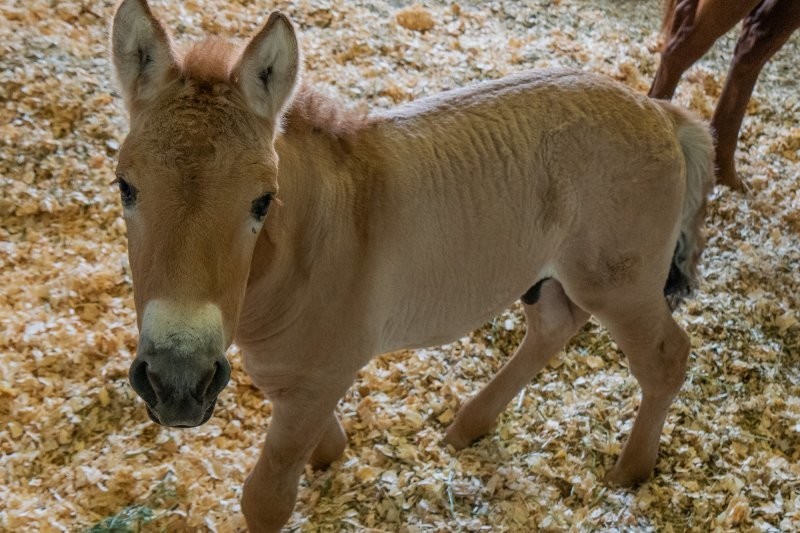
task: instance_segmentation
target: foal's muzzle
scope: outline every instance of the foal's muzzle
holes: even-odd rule
[[[213,357],[207,355],[187,356],[167,352],[155,353],[139,353],[129,369],[129,377],[132,387],[146,403],[148,414],[153,421],[166,426],[179,427],[193,427],[205,423],[212,415],[217,396],[229,380],[231,372],[230,366],[224,355]]]

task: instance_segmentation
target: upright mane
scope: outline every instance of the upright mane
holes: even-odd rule
[[[219,38],[208,38],[193,45],[185,52],[181,67],[181,72],[184,77],[203,82],[229,82],[231,72],[241,49],[232,43]]]
[[[309,83],[301,82],[284,116],[284,130],[291,133],[322,133],[338,139],[347,139],[356,131],[368,123],[369,119],[366,112],[344,108],[338,102],[314,89]],[[242,49],[228,41],[218,38],[210,38],[192,45],[184,54],[181,66],[181,73],[186,78],[205,83],[230,82],[231,73]]]
[[[346,139],[370,121],[366,112],[346,108],[331,98],[321,93],[306,83],[301,83],[285,116],[285,128],[286,132],[305,133],[323,133],[336,138]]]

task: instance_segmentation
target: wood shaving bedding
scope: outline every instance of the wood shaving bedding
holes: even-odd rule
[[[343,458],[325,472],[306,471],[290,531],[511,531],[583,529],[699,530],[732,529],[783,531],[800,529],[800,137],[800,98],[795,85],[800,38],[796,35],[762,72],[742,130],[736,163],[752,191],[745,195],[717,189],[710,203],[708,244],[699,294],[676,314],[694,340],[687,381],[669,414],[654,480],[635,490],[613,489],[601,483],[632,423],[640,392],[617,348],[602,327],[592,321],[505,411],[492,434],[457,454],[440,442],[459,405],[496,373],[523,335],[523,321],[516,307],[452,345],[381,356],[366,368],[338,408],[350,442]],[[235,370],[212,419],[197,430],[168,429],[152,424],[126,380],[136,343],[135,317],[120,208],[112,180],[116,154],[126,129],[125,117],[108,61],[106,24],[114,8],[111,1],[0,0],[0,477],[0,530],[79,531],[241,531],[245,527],[239,504],[242,484],[265,436],[271,409],[245,375],[236,348],[228,354]],[[415,5],[391,1],[252,2],[223,0],[153,1],[153,6],[181,41],[210,33],[241,38],[252,34],[273,8],[286,12],[299,25],[309,80],[349,105],[382,108],[450,88],[532,67],[564,65],[605,73],[645,92],[656,68],[661,9],[659,1],[559,0],[431,2]],[[735,35],[728,35],[687,74],[675,100],[710,118],[731,56]]]

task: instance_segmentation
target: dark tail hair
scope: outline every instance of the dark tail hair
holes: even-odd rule
[[[706,200],[714,181],[714,143],[708,126],[687,111],[666,102],[655,100],[669,112],[677,128],[677,136],[684,157],[686,186],[680,225],[680,231],[664,292],[670,306],[673,309],[697,287],[697,268],[705,243],[703,228]]]

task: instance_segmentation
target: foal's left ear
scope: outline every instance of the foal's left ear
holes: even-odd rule
[[[277,123],[290,99],[298,79],[299,55],[298,44],[293,26],[286,16],[278,12],[273,12],[260,32],[249,42],[232,72],[233,78],[243,91],[248,102],[256,114]]]

